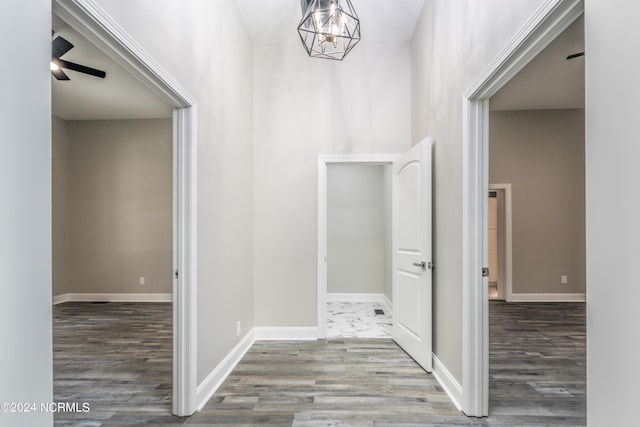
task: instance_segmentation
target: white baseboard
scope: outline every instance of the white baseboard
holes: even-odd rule
[[[173,297],[171,293],[67,293],[54,296],[52,299],[53,305],[54,305],[66,302],[101,302],[105,301],[110,302],[172,302]]]
[[[382,304],[389,313],[392,313],[393,307],[391,302],[384,293],[371,293],[367,294],[361,293],[326,293],[326,301],[341,302],[376,302]]]
[[[461,403],[462,401],[462,387],[444,365],[438,359],[435,354],[432,355],[433,365],[433,375],[440,384],[446,393],[459,411],[462,407]]]
[[[384,294],[380,293],[326,293],[326,301],[356,302],[383,302]]]
[[[52,301],[52,305],[55,305],[70,301],[69,298],[69,294],[59,294],[61,295],[57,295],[53,296]]]
[[[255,341],[255,335],[253,329],[240,341],[214,369],[201,384],[198,385],[196,391],[196,404],[197,410],[201,409],[213,395],[230,374],[235,367],[248,351]]]
[[[393,311],[393,306],[392,302],[388,299],[386,295],[383,294],[382,296],[383,298],[382,302],[385,307],[386,311],[391,315]]]
[[[317,340],[318,338],[317,327],[256,327],[252,330],[255,334],[255,340],[284,340],[282,341],[291,340]]]
[[[586,302],[586,293],[513,293],[510,298],[509,302]]]
[[[292,327],[288,328],[282,327],[277,328],[273,327],[254,327],[227,355],[214,369],[201,384],[197,385],[196,396],[197,411],[201,409],[227,378],[256,340],[317,340],[317,327]]]

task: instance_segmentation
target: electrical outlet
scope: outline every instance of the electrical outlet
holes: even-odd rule
[[[139,277],[139,285],[145,285],[145,277]]]
[[[237,336],[240,336],[241,332],[241,321],[237,321],[236,326],[236,330]]]
[[[568,276],[566,275],[561,275],[561,284],[567,284],[568,282]]]

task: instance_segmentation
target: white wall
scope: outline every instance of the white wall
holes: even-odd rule
[[[640,51],[640,29],[637,19],[640,14],[640,3],[621,0],[597,1],[587,0],[585,14],[586,58],[586,155],[587,277],[587,421],[590,426],[630,425],[637,423],[640,342],[636,327],[640,325],[638,263],[640,256],[640,199],[638,187],[640,180],[640,154],[638,113],[640,57],[632,53]]]
[[[434,173],[433,261],[437,267],[434,271],[433,282],[434,322],[434,353],[460,383],[462,378],[462,132],[462,95],[489,63],[532,15],[543,0],[521,0],[517,1],[495,0],[472,1],[466,0],[427,0],[412,40],[412,142],[415,144],[428,135],[434,137]]]
[[[490,113],[489,146],[489,183],[512,183],[513,249],[513,293],[585,293],[585,159],[584,110],[561,110],[507,111],[494,111]],[[568,283],[561,285],[561,275],[567,275]]]
[[[48,65],[51,49],[51,8],[49,0],[35,0],[27,2],[5,2],[2,6],[4,21],[0,29],[0,39],[13,41],[4,45],[2,54],[21,67],[0,67],[0,77],[3,84],[0,108],[0,127],[2,131],[0,165],[0,270],[2,274],[2,297],[0,301],[0,324],[3,328],[0,355],[0,402],[51,402],[52,398],[51,245],[51,125],[50,75]],[[43,426],[53,424],[52,414],[37,411],[26,414],[0,413],[0,424],[13,426]]]
[[[317,156],[331,154],[400,153],[409,149],[411,127],[409,45],[405,42],[359,44],[342,63],[309,58],[298,41],[290,44],[255,46],[254,69],[255,88],[254,103],[255,261],[255,300],[257,325],[279,327],[316,326],[317,288],[316,253],[317,247]]]
[[[327,293],[344,293],[381,294],[385,292],[387,271],[386,260],[386,232],[389,227],[385,222],[385,211],[391,202],[390,198],[385,199],[384,166],[379,166],[344,164],[335,164],[327,166]]]
[[[125,2],[117,0],[97,0],[111,16],[198,101],[198,198],[197,221],[198,254],[197,291],[198,306],[197,359],[197,378],[201,383],[254,325],[253,294],[253,154],[252,150],[253,122],[253,61],[251,41],[232,0],[193,0],[186,2],[167,0],[136,0]],[[239,319],[242,323],[243,333],[236,338],[236,323]]]

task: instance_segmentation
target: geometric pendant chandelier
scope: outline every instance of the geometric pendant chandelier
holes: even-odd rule
[[[302,42],[309,56],[335,60],[342,60],[360,40],[360,22],[350,0],[301,0],[303,15],[298,27],[298,32]]]

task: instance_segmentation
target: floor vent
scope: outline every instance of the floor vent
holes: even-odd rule
[[[378,315],[383,315],[385,314],[383,310],[381,309],[374,309],[375,314]]]
[[[95,301],[91,302],[91,304],[106,304],[109,302],[107,301]]]

